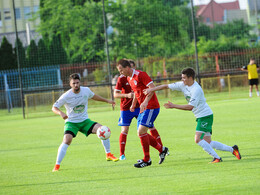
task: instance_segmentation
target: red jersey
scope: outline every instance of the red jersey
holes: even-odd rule
[[[131,87],[128,82],[126,76],[122,75],[121,74],[117,81],[115,88],[116,91],[121,91],[122,95],[123,94],[131,93],[132,91]],[[130,109],[132,102],[133,99],[131,98],[121,98],[120,109],[120,110],[125,111]],[[139,106],[138,102],[136,105],[136,108],[140,107]]]
[[[144,89],[149,88],[148,85],[152,83],[154,83],[153,82],[146,72],[144,72],[137,70],[136,71],[134,68],[132,77],[127,77],[127,79],[131,87],[134,92],[137,99],[140,105],[143,102],[146,97],[146,96],[143,92]],[[154,94],[148,103],[147,108],[148,109],[153,109],[160,108],[160,106],[156,95],[154,92]]]

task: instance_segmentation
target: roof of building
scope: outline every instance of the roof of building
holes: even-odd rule
[[[203,5],[199,5],[199,10],[197,12],[197,16],[203,15],[203,14],[207,8],[210,8],[210,10],[212,5],[213,7],[213,9],[219,8],[225,10],[233,10],[240,9],[239,3],[238,0],[234,1],[235,2],[223,3],[218,3],[213,0],[211,1],[207,4]],[[257,0],[259,1],[260,1],[260,0]]]

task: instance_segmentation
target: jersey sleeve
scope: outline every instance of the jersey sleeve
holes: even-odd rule
[[[60,97],[53,105],[53,107],[61,108],[59,107],[61,107],[66,103],[65,94],[64,94],[61,96]]]
[[[117,91],[122,91],[122,87],[123,89],[122,85],[121,78],[120,76],[117,81],[116,85],[114,89]]]
[[[89,100],[90,99],[96,94],[89,89],[91,88],[86,87],[88,96]]]
[[[178,82],[174,83],[168,84],[169,89],[173,90],[172,91],[176,90],[177,91],[182,91],[183,83],[184,82]]]
[[[148,87],[152,82],[153,84],[153,81],[152,80],[146,72],[142,72],[139,76],[139,78],[142,82],[142,83]]]

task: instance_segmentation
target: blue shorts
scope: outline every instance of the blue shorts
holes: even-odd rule
[[[137,121],[137,127],[139,127],[139,125],[142,125],[147,127],[150,128],[154,127],[154,122],[158,115],[160,110],[160,108],[156,108],[158,109],[147,109],[143,112],[139,114]]]
[[[137,118],[139,114],[140,110],[140,108],[136,108],[134,112],[132,112],[129,110],[125,111],[121,111],[121,115],[118,122],[118,126],[130,126],[131,122],[134,117]]]

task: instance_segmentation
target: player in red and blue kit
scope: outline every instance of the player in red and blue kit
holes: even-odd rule
[[[128,133],[131,122],[134,117],[137,118],[140,111],[139,104],[137,104],[133,112],[130,111],[130,107],[131,107],[134,94],[127,80],[127,77],[121,74],[117,81],[114,91],[114,97],[117,98],[121,98],[120,109],[120,117],[118,123],[119,126],[121,126],[121,132],[119,137],[120,155],[120,160],[124,160],[126,159],[125,154],[125,147]]]
[[[160,159],[159,164],[161,164],[165,159],[165,157],[168,152],[168,148],[163,146],[158,132],[154,126],[154,122],[159,113],[160,107],[158,100],[155,93],[153,93],[146,95],[142,91],[147,88],[151,88],[155,87],[150,77],[144,72],[131,68],[129,61],[125,59],[122,59],[118,62],[117,67],[119,73],[127,77],[127,80],[135,94],[132,104],[129,111],[134,111],[137,100],[140,105],[140,113],[137,120],[138,122],[138,134],[140,138],[144,154],[144,158],[137,161],[139,162],[133,165],[137,168],[142,168],[148,166],[150,166],[152,162],[150,158],[149,147],[150,145],[159,151],[159,155]],[[150,129],[151,135],[146,132]]]

